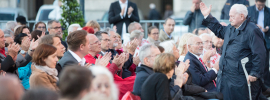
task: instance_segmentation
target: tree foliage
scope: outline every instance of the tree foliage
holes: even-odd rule
[[[76,1],[78,0],[61,0],[63,5],[61,7],[63,12],[62,14],[62,18],[60,20],[62,27],[66,30],[62,31],[64,32],[63,37],[64,40],[66,36],[67,38],[68,32],[68,26],[75,23],[80,24],[82,27],[84,23],[84,20],[82,12],[80,8],[80,6],[78,2]]]

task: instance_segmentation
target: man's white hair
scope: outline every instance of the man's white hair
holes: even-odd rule
[[[17,26],[17,22],[13,21],[8,21],[6,24],[6,29],[13,30],[15,30],[13,29]]]
[[[118,93],[119,95],[118,90],[116,84],[114,82],[113,76],[111,72],[104,66],[92,66],[89,68],[94,76],[102,75],[106,75],[109,79],[109,82],[111,86],[111,95],[109,96],[110,98],[110,100],[118,100]]]
[[[134,25],[139,24],[141,24],[137,22],[133,22],[129,24],[128,29],[129,34],[130,33],[135,30],[136,30],[136,26]]]
[[[156,48],[158,47],[153,44],[147,44],[145,45],[144,45],[141,47],[139,52],[140,52],[139,54],[139,58],[142,64],[144,64],[144,58],[145,58],[151,55],[152,48]]]
[[[79,24],[71,24],[68,28],[68,34],[69,34],[72,32],[77,30],[74,30],[74,27],[82,28],[81,27]]]
[[[170,41],[165,41],[160,43],[160,47],[161,45],[164,49],[164,53],[168,53],[173,54],[173,48],[175,45],[174,41],[172,40],[168,40]]]
[[[135,30],[131,32],[130,37],[130,41],[134,40],[135,38],[138,39],[139,37],[144,35],[144,33],[139,30]]]
[[[231,7],[231,11],[233,9],[235,9],[238,14],[243,14],[246,18],[248,14],[247,7],[245,5],[241,4],[235,4]]]
[[[199,36],[201,38],[199,39],[203,39],[206,35],[207,36],[211,38],[213,37],[211,35],[207,33],[204,33]]]
[[[150,3],[149,7],[151,8],[149,9],[155,9],[156,7],[157,6],[153,3]]]

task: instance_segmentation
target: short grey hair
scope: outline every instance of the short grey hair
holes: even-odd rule
[[[54,22],[57,23],[61,23],[59,21],[55,20],[50,20],[50,22],[49,20],[47,24],[49,29],[50,28],[52,27],[52,23]]]
[[[159,48],[153,44],[146,44],[141,47],[139,53],[140,51],[139,56],[139,58],[142,64],[144,64],[144,58],[149,57],[147,56],[151,55],[152,48]]]
[[[175,45],[174,41],[172,40],[168,40],[170,41],[165,41],[160,43],[160,47],[161,45],[164,49],[164,53],[168,53],[173,54],[173,48]]]
[[[212,36],[211,35],[207,33],[204,33],[200,35],[200,37],[199,35],[200,39],[203,39],[204,36],[207,36],[212,38]]]
[[[75,31],[77,30],[73,30],[75,26],[76,27],[80,28],[82,27],[78,24],[71,24],[68,28],[68,34],[69,34],[74,31]]]
[[[130,37],[130,41],[134,40],[136,37],[138,40],[139,37],[144,35],[144,33],[139,30],[135,30],[131,32]]]
[[[104,31],[107,31],[105,32],[110,33],[111,31],[116,32],[113,28],[111,28],[107,27]]]
[[[6,34],[12,36],[14,35],[13,31],[9,30],[11,29],[8,29],[4,30],[4,32],[5,36]]]
[[[248,12],[247,7],[245,5],[241,4],[234,4],[231,8],[231,10],[234,8],[238,14],[243,14],[246,18],[248,14]]]
[[[141,24],[137,22],[133,22],[129,24],[128,29],[129,34],[130,33],[135,30],[136,30],[135,24],[136,25],[137,24]]]
[[[109,34],[107,32],[103,31],[97,31],[95,34],[95,35],[99,40],[100,42],[102,39],[102,34]]]
[[[8,21],[6,24],[6,29],[13,30],[15,30],[13,29],[17,26],[17,22],[13,21]]]
[[[11,37],[11,35],[9,34],[4,34],[5,39],[6,38]]]

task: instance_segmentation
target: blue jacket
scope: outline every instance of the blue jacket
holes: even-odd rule
[[[26,66],[18,68],[19,78],[20,79],[22,84],[26,90],[29,90],[30,88],[29,79],[32,72],[31,68],[32,62],[29,62]]]

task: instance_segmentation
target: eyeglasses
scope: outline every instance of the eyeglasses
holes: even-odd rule
[[[62,27],[53,27],[50,29],[57,29],[55,30],[59,29],[62,29]]]
[[[106,42],[110,42],[112,40],[108,39],[100,39],[103,40]]]
[[[160,33],[150,33],[153,35],[158,35]]]
[[[47,27],[36,27],[39,28],[45,29]]]
[[[100,43],[100,41],[97,41],[92,44],[89,45],[91,45]]]
[[[210,41],[203,41],[204,44],[209,43],[213,44],[212,43],[214,42]]]
[[[195,46],[203,45],[203,42],[199,42],[195,44],[189,44],[192,45],[197,45]]]

